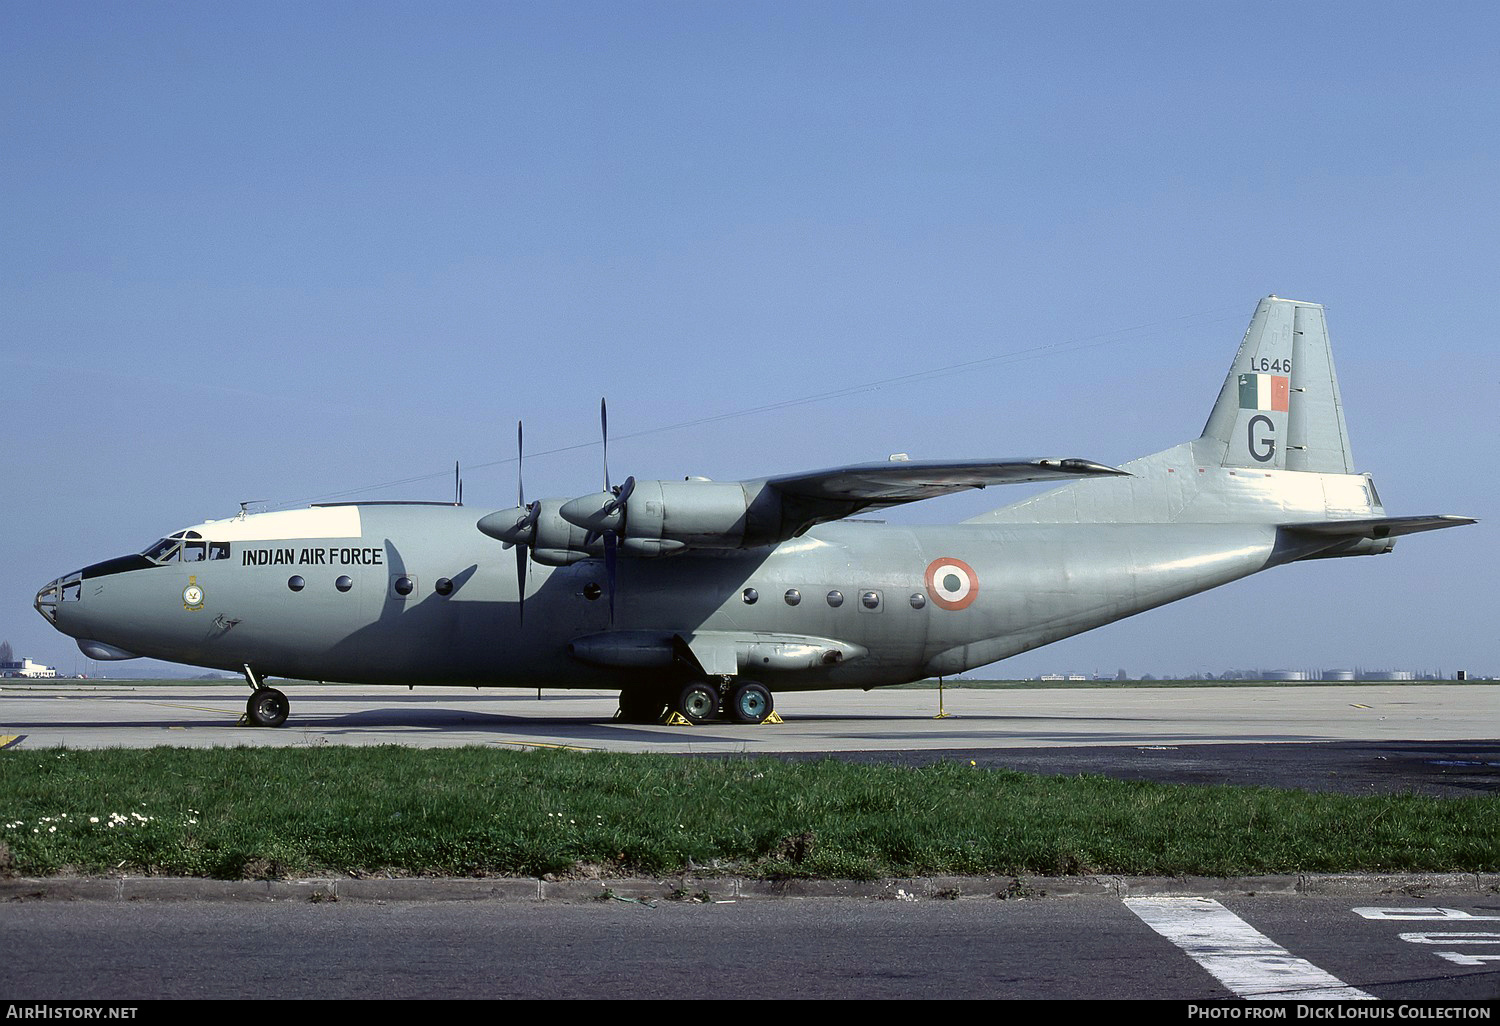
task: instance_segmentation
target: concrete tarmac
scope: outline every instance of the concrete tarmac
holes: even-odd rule
[[[1359,793],[1402,790],[1451,795],[1500,793],[1500,685],[1385,684],[1140,688],[974,688],[786,693],[776,695],[780,724],[633,725],[614,722],[618,694],[611,691],[526,691],[288,684],[292,712],[284,728],[260,729],[240,724],[248,691],[244,684],[184,682],[6,682],[0,689],[0,746],[29,749],[59,747],[407,745],[437,747],[470,745],[714,756],[838,757],[852,760],[915,763],[954,759],[1044,773],[1082,773],[1197,783],[1242,783]]]

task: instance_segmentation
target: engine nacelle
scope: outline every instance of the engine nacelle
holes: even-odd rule
[[[564,504],[563,500],[545,499],[540,501],[532,546],[532,558],[545,565],[564,566],[603,552],[603,545],[597,537],[591,542],[585,529],[569,522],[560,515],[559,511]]]
[[[543,499],[529,507],[518,507],[493,513],[478,521],[478,530],[501,541],[529,547],[532,558],[542,564],[561,566],[604,553],[604,533],[616,536],[620,551],[634,556],[657,557],[689,549],[735,549],[771,544],[791,536],[781,494],[763,482],[717,482],[701,479],[678,481],[631,481],[628,492],[618,496],[606,491],[569,500]]]
[[[757,502],[742,482],[719,482],[689,479],[682,481],[638,481],[627,508],[625,538],[638,544],[654,542],[674,542],[686,547],[736,548],[773,542],[780,519],[780,497],[766,488],[760,491],[767,501]]]

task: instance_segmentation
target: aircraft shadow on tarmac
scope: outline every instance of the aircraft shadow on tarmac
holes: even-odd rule
[[[1450,797],[1500,796],[1500,740],[1347,740],[1286,734],[1234,737],[1147,735],[1142,728],[1168,722],[1161,717],[1080,715],[1090,725],[1118,725],[1118,730],[1059,729],[1066,716],[964,713],[953,721],[963,729],[948,735],[934,727],[930,714],[908,712],[798,712],[788,715],[788,727],[714,724],[669,729],[621,723],[597,714],[599,695],[549,693],[541,703],[532,695],[485,696],[489,708],[481,711],[418,694],[384,697],[379,707],[337,708],[351,699],[341,695],[303,695],[297,712],[278,733],[335,737],[377,731],[495,735],[496,742],[547,747],[628,741],[648,750],[679,753],[685,745],[718,747],[721,755],[757,754],[792,759],[823,759],[905,765],[958,761],[1047,775],[1093,775],[1181,784],[1254,786],[1350,794],[1411,794]],[[119,715],[73,720],[36,716],[4,719],[4,732],[150,729],[156,731],[235,729],[240,721],[240,704],[187,689],[114,698]],[[516,713],[489,711],[497,698]],[[576,703],[595,703],[588,716]],[[191,717],[173,705],[193,707]],[[399,732],[388,741],[401,744]]]

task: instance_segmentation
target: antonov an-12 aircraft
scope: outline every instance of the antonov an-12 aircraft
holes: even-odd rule
[[[619,688],[621,719],[762,722],[772,713],[774,692],[890,685],[970,670],[1294,560],[1387,553],[1401,535],[1475,522],[1459,516],[1388,517],[1369,474],[1355,473],[1321,305],[1270,296],[1260,302],[1201,436],[1116,469],[1082,459],[892,460],[742,481],[626,481],[599,493],[480,513],[456,503],[343,503],[233,517],[176,531],[138,553],[99,562],[49,583],[36,595],[36,609],[94,660],[149,657],[243,673],[250,688],[248,722],[279,727],[289,715],[286,695],[262,682],[269,677],[380,684]],[[855,514],[991,484],[1061,481],[1060,487],[951,526],[907,526],[845,520]]]

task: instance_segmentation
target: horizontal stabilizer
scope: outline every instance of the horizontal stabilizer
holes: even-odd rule
[[[1338,520],[1283,524],[1282,529],[1303,534],[1333,538],[1362,538],[1383,539],[1451,527],[1477,523],[1477,519],[1455,515],[1432,515],[1351,520]]]

